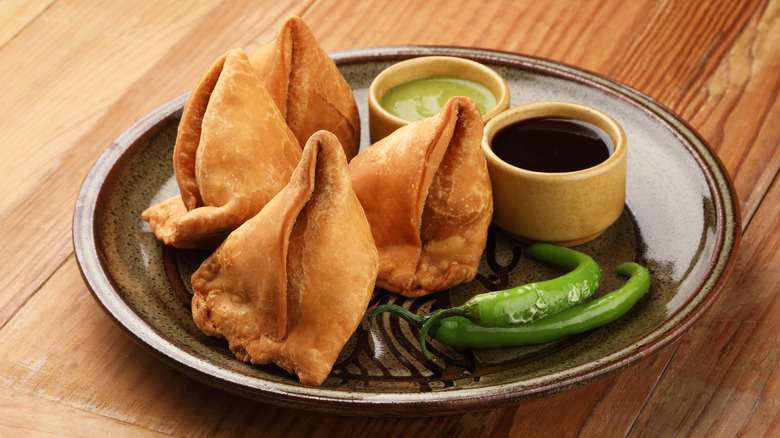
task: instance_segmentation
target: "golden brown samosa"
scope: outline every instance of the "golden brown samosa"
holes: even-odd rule
[[[326,130],[335,134],[344,148],[348,161],[352,159],[358,152],[360,140],[360,121],[357,105],[351,89],[333,61],[318,43],[312,32],[300,17],[292,16],[285,21],[278,32],[276,38],[251,56],[250,61],[301,144],[304,144],[313,133],[319,130]]]
[[[476,104],[470,98],[454,97],[433,117],[401,128],[364,150],[350,162],[354,189],[367,215],[380,256],[377,286],[410,297],[422,296],[472,280],[476,274],[481,255],[484,250],[493,208],[491,185],[485,160],[480,148],[483,129],[482,117]]]
[[[198,247],[214,248],[233,230],[260,211],[263,206],[286,185],[301,156],[301,146],[285,122],[283,117],[250,64],[247,56],[242,49],[235,49],[220,57],[208,70],[195,87],[184,108],[178,131],[173,157],[174,173],[181,194],[149,208],[142,215],[160,241],[177,247],[188,248]]]
[[[304,147],[303,156],[288,185],[255,216],[232,233],[192,276],[193,291],[192,314],[197,325],[205,334],[225,338],[238,359],[258,364],[274,363],[299,377],[303,384],[320,385],[328,375],[341,350],[362,319],[373,291],[378,267],[378,257],[367,219],[353,190],[345,155],[336,137],[329,132],[321,131],[314,134]]]

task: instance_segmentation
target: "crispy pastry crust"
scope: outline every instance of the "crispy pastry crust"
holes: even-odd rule
[[[455,96],[434,117],[403,127],[360,153],[350,164],[355,191],[366,212],[380,256],[377,286],[410,297],[422,296],[470,281],[475,277],[487,236],[487,231],[492,215],[492,191],[485,161],[480,149],[483,126],[482,117],[475,103],[467,98]]]
[[[258,364],[274,363],[292,373],[296,373],[303,384],[320,385],[329,374],[341,350],[362,319],[373,290],[378,268],[378,255],[365,214],[353,190],[345,155],[336,137],[329,132],[321,131],[314,134],[303,149],[303,156],[289,184],[254,217],[235,230],[192,276],[193,291],[192,312],[195,323],[206,334],[225,338],[238,359]]]
[[[202,247],[215,248],[228,233],[256,214],[288,181],[301,156],[301,147],[250,64],[247,56],[242,49],[235,49],[220,57],[203,76],[193,91],[185,106],[179,126],[173,157],[174,171],[181,194],[154,206],[141,213],[155,235],[166,244],[184,248]]]
[[[345,151],[348,162],[358,153],[360,138],[360,120],[356,102],[351,89],[333,61],[319,45],[315,37],[304,21],[296,16],[291,16],[281,27],[275,40],[265,46],[251,56],[250,61],[301,144],[304,144],[313,133],[319,130],[328,130],[336,135]]]

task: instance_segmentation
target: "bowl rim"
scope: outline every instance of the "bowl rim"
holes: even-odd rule
[[[508,108],[510,101],[510,89],[505,79],[497,72],[481,62],[457,56],[443,55],[423,55],[400,61],[391,65],[379,73],[371,82],[368,89],[368,95],[369,107],[394,124],[402,126],[413,122],[392,114],[381,105],[381,99],[392,87],[407,81],[432,75],[428,74],[416,75],[401,75],[402,79],[398,81],[394,81],[385,86],[384,82],[407,69],[421,65],[439,62],[439,63],[450,64],[454,63],[463,65],[471,71],[480,70],[491,79],[490,84],[480,81],[481,85],[485,86],[496,96],[496,105],[483,115],[483,121],[486,122]],[[451,71],[450,76],[461,76],[455,71]],[[495,89],[500,90],[500,94],[496,95]],[[469,76],[465,78],[477,82]],[[384,90],[380,97],[379,90]]]
[[[560,181],[584,178],[604,172],[618,165],[626,160],[628,146],[626,135],[621,125],[613,118],[602,111],[583,104],[561,101],[543,101],[529,103],[516,106],[501,112],[485,124],[484,131],[480,146],[487,160],[492,164],[511,174],[520,175],[527,179],[532,179],[536,181]],[[589,123],[604,131],[611,139],[613,143],[613,149],[607,159],[591,167],[567,172],[551,172],[535,171],[512,165],[498,156],[492,148],[492,140],[497,132],[513,123],[528,120],[534,118],[547,118],[545,117],[577,120]],[[582,114],[587,114],[600,120],[604,124],[596,124],[578,117]]]

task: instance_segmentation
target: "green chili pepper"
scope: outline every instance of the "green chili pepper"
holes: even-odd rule
[[[554,279],[526,284],[507,290],[484,293],[473,297],[461,306],[451,309],[450,316],[462,316],[479,325],[486,326],[500,326],[523,323],[537,320],[583,301],[592,296],[600,285],[602,274],[600,267],[590,256],[572,249],[546,244],[533,244],[526,251],[526,255],[570,270],[570,272]]]
[[[486,348],[495,348],[543,343],[566,336],[582,333],[600,327],[613,321],[626,313],[650,288],[650,275],[647,269],[635,263],[629,262],[617,267],[616,272],[620,275],[630,277],[621,288],[586,303],[574,306],[555,314],[536,321],[518,325],[499,327],[486,327],[477,325],[465,318],[457,316],[445,318],[430,330],[431,337],[444,344],[457,347]],[[421,317],[405,309],[404,312],[393,312],[413,325],[421,328],[430,320],[429,316]],[[430,358],[425,350],[421,339],[421,346],[426,353],[426,357]]]
[[[545,244],[533,244],[525,251],[528,256],[572,270],[570,272],[554,279],[526,284],[510,289],[485,293],[474,296],[461,306],[440,310],[428,316],[420,331],[420,342],[424,355],[429,356],[425,347],[425,337],[429,329],[445,318],[456,316],[462,317],[477,325],[487,327],[500,327],[531,322],[556,313],[574,305],[578,304],[591,297],[600,284],[602,275],[601,269],[593,259],[585,254],[568,248]],[[377,306],[368,319],[372,320],[381,312],[403,313],[406,309],[396,305]]]

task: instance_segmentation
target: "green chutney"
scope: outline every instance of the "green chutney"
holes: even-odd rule
[[[428,76],[407,81],[392,87],[381,99],[381,106],[390,113],[407,121],[414,122],[428,118],[436,114],[452,96],[465,96],[471,98],[477,105],[483,115],[494,108],[497,104],[497,99],[489,89],[481,84],[461,78],[445,76]]]

